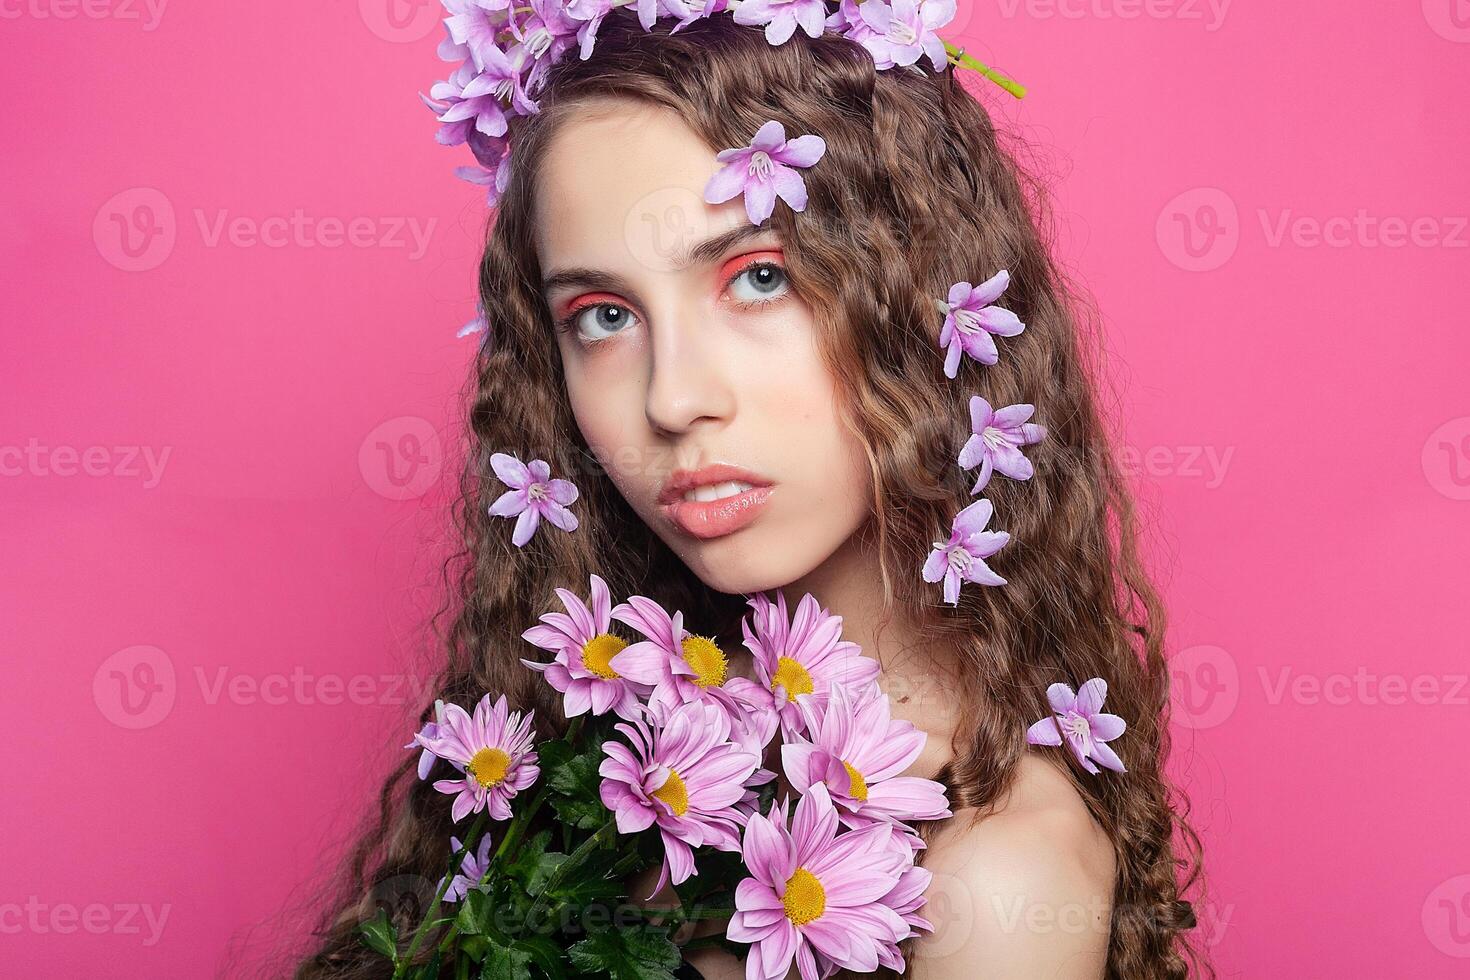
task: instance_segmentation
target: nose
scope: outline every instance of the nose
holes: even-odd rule
[[[735,389],[729,374],[730,358],[721,354],[719,334],[696,301],[671,305],[650,329],[649,379],[645,407],[647,421],[654,430],[673,435],[683,434],[700,425],[726,421],[733,416],[735,405]]]

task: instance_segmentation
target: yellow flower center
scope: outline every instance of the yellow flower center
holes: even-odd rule
[[[784,894],[782,900],[786,915],[793,925],[799,926],[815,920],[822,915],[825,909],[825,891],[818,878],[804,867],[798,867],[786,883]]]
[[[670,806],[675,816],[682,816],[688,809],[688,795],[684,782],[675,770],[670,769],[668,777],[664,784],[650,795]]]
[[[582,649],[582,659],[584,668],[598,677],[611,680],[618,679],[620,675],[610,666],[610,660],[628,645],[627,641],[607,633],[602,633],[589,640]]]
[[[788,702],[794,702],[798,694],[813,694],[814,687],[811,675],[800,663],[791,658],[783,656],[778,658],[778,666],[771,683],[772,690],[779,685],[785,688]]]
[[[849,763],[843,760],[843,765],[851,781],[849,793],[853,798],[866,802],[868,797],[868,790],[863,775]]]
[[[470,776],[481,786],[492,787],[501,782],[507,775],[511,760],[506,752],[498,748],[482,748],[476,752],[468,764],[467,769]]]
[[[694,683],[701,687],[721,686],[726,679],[727,660],[723,652],[711,638],[692,635],[683,639],[681,646],[684,658],[695,671]]]

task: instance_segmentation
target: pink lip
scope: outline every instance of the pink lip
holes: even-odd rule
[[[768,480],[741,468],[724,464],[718,464],[691,471],[676,471],[666,483],[659,497],[661,508],[672,523],[691,536],[703,539],[710,539],[730,534],[747,526],[760,516],[774,489]],[[705,484],[726,482],[733,480],[753,484],[753,488],[730,497],[708,502],[686,501],[682,496],[688,489]]]
[[[727,535],[748,525],[758,517],[773,491],[773,487],[757,487],[730,497],[708,502],[693,502],[684,500],[662,505],[668,518],[688,534],[703,540]]]

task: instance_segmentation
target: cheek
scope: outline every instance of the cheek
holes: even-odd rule
[[[646,469],[642,394],[629,371],[601,371],[597,365],[564,359],[565,380],[570,406],[582,437],[615,484],[626,494],[633,488],[630,484]]]

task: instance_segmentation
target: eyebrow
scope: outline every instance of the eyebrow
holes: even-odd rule
[[[752,224],[744,224],[700,242],[675,259],[674,268],[681,271],[697,263],[714,261],[733,246],[767,232],[769,228]],[[544,294],[559,288],[566,287],[614,291],[625,289],[628,284],[622,277],[599,270],[583,267],[573,267],[557,271],[544,278],[541,287]]]

